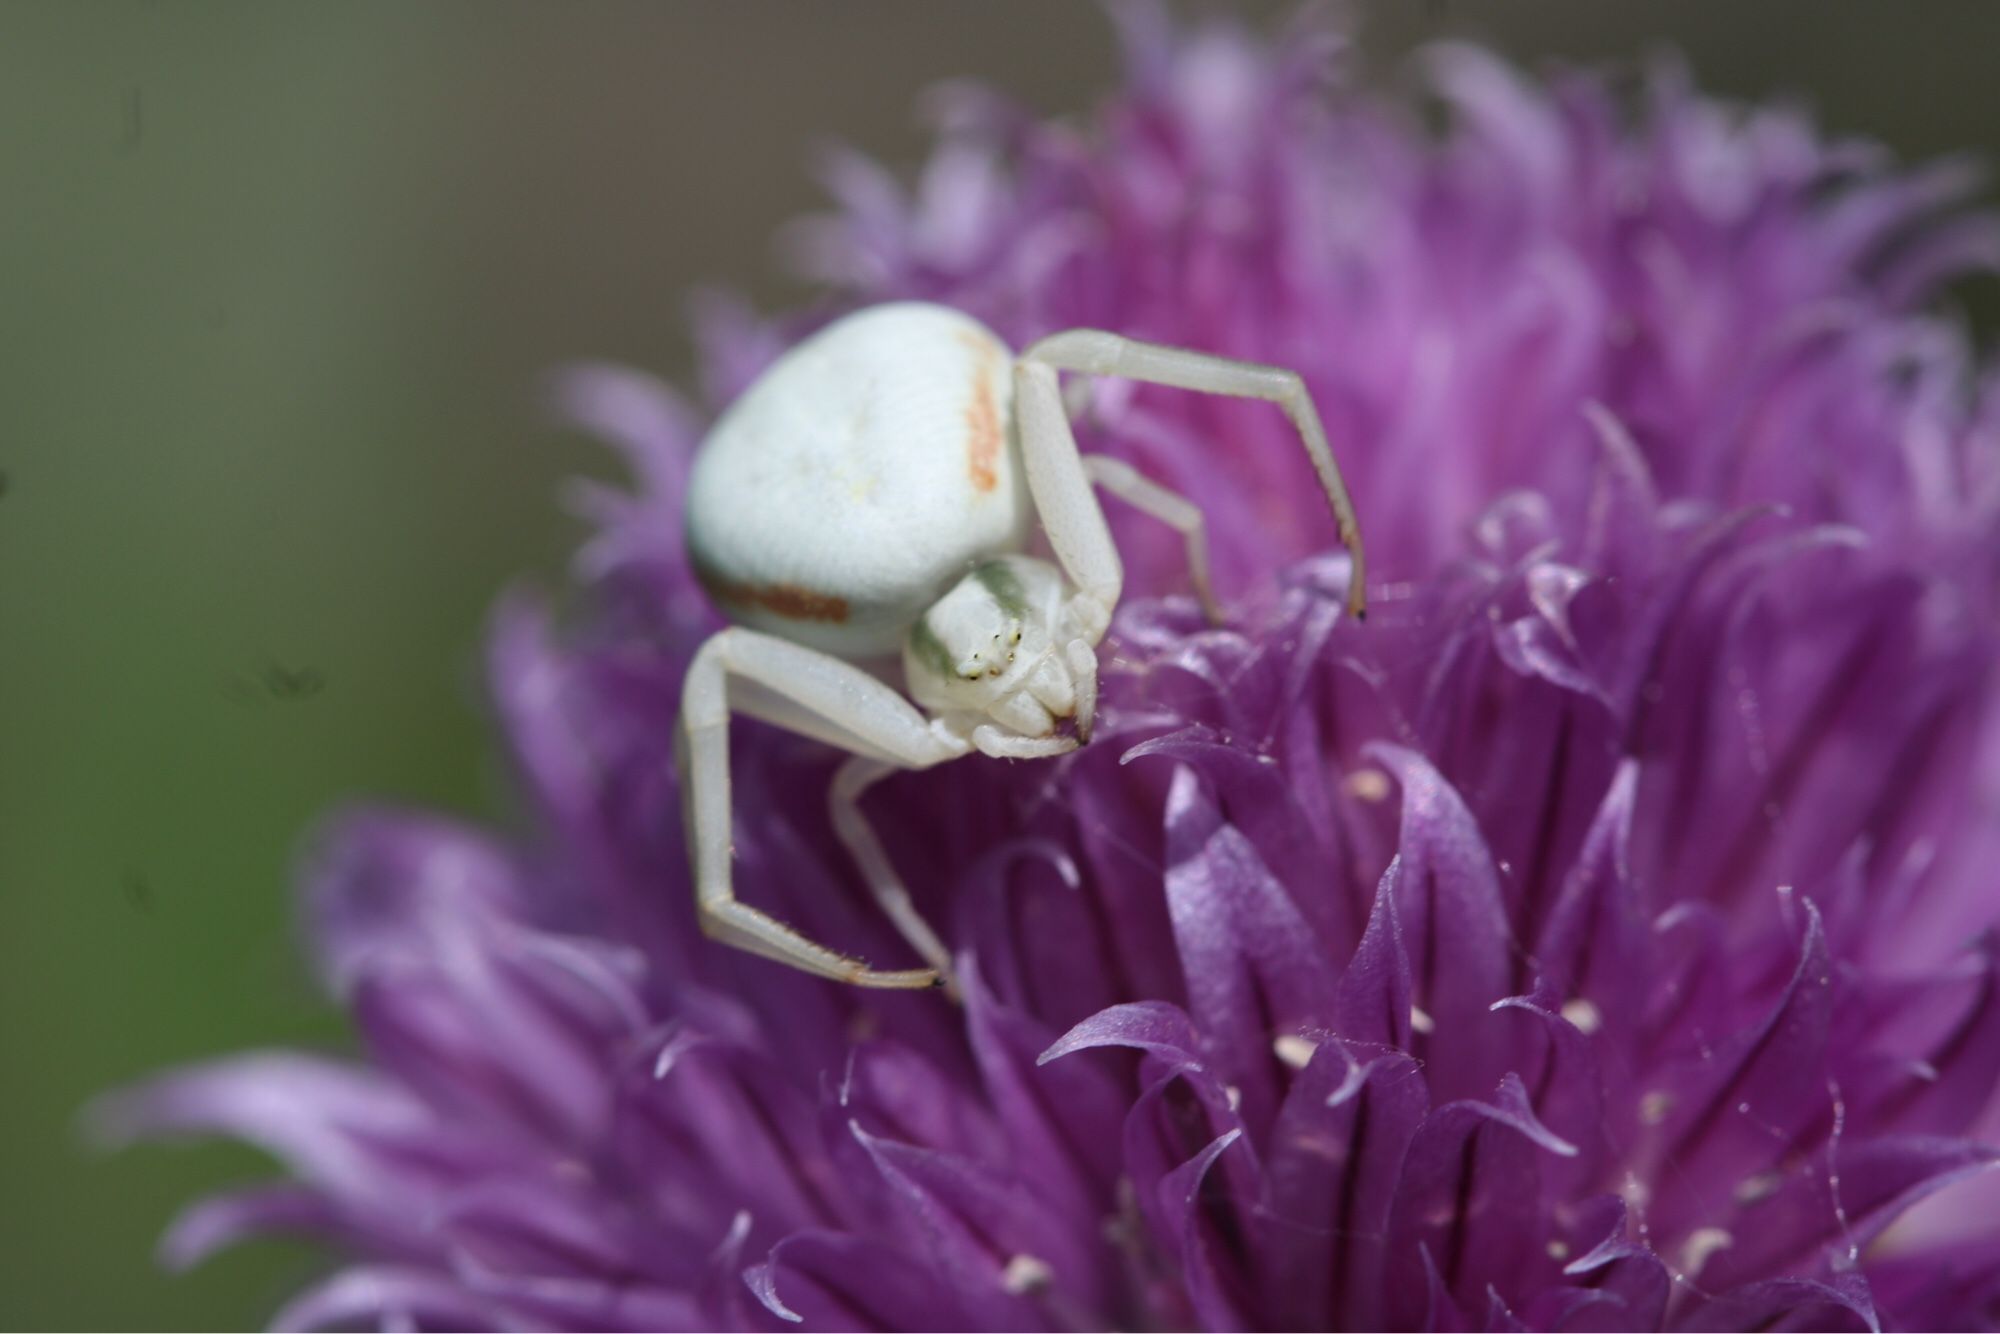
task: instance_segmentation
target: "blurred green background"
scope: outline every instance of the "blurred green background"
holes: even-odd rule
[[[582,357],[616,358],[686,380],[685,299],[700,283],[728,284],[768,307],[801,295],[776,272],[768,240],[779,223],[821,203],[807,166],[814,147],[839,137],[904,166],[923,148],[913,99],[937,77],[976,74],[1055,114],[1085,110],[1114,75],[1113,39],[1097,9],[1072,2],[959,5],[875,1],[837,5],[7,4],[0,8],[0,1071],[0,1326],[258,1326],[316,1260],[280,1245],[251,1246],[177,1278],[154,1269],[153,1239],[180,1203],[266,1171],[253,1153],[224,1146],[92,1153],[77,1134],[77,1109],[95,1092],[181,1060],[265,1044],[341,1044],[344,1026],[312,993],[292,935],[287,865],[303,831],[332,804],[372,796],[504,820],[508,806],[478,688],[480,625],[496,592],[521,577],[556,584],[577,531],[552,499],[562,476],[614,472],[604,453],[544,420],[535,390],[545,368]],[[1912,157],[1994,145],[2000,88],[1990,77],[2000,6],[1551,3],[1362,6],[1367,53],[1385,78],[1413,42],[1452,32],[1484,36],[1522,59],[1623,60],[1671,40],[1712,88],[1742,96],[1798,93],[1836,130],[1868,130]]]

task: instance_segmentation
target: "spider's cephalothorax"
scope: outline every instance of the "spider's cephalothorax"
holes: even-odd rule
[[[903,652],[905,679],[912,698],[933,715],[969,726],[983,718],[1025,739],[1053,737],[1063,720],[1074,719],[1077,740],[1087,742],[1094,710],[1096,655],[1085,650],[1073,663],[1068,645],[1094,645],[1102,629],[1078,623],[1059,570],[1045,561],[1017,555],[982,561],[919,618],[906,636]]]
[[[868,986],[926,987],[948,977],[950,954],[919,915],[858,806],[866,787],[895,769],[927,767],[974,752],[1015,759],[1060,754],[1088,741],[1097,697],[1097,650],[1122,592],[1123,570],[1092,487],[1101,487],[1184,534],[1195,592],[1214,617],[1199,510],[1117,459],[1078,452],[1058,382],[1058,372],[1114,376],[1275,402],[1292,420],[1326,490],[1351,560],[1349,610],[1363,613],[1364,561],[1357,524],[1313,406],[1295,373],[1080,329],[1051,335],[1017,356],[978,322],[942,306],[908,303],[870,307],[831,324],[781,358],[719,419],[698,457],[688,493],[689,557],[708,592],[737,625],[710,638],[688,669],[681,719],[690,840],[701,925],[718,939],[827,977]],[[851,751],[832,786],[832,818],[879,901],[929,967],[884,973],[820,945],[733,897],[726,720],[733,709]],[[901,652],[907,698],[857,664]],[[1056,563],[1020,554],[1038,518]]]

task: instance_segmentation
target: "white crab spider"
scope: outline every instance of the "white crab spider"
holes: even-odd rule
[[[692,565],[713,599],[738,625],[719,631],[698,650],[683,685],[680,744],[691,860],[701,927],[715,939],[824,977],[870,987],[921,988],[949,977],[948,951],[918,913],[858,805],[864,789],[896,769],[922,769],[977,752],[1010,759],[1058,755],[1088,741],[1096,703],[1097,653],[1122,590],[1123,568],[1091,486],[1100,486],[1184,533],[1195,590],[1214,619],[1199,510],[1115,459],[1079,454],[1058,384],[1059,371],[1119,377],[1277,403],[1301,435],[1352,557],[1349,610],[1363,614],[1364,559],[1357,521],[1315,410],[1296,373],[1081,329],[1053,334],[1016,356],[976,320],[940,305],[901,303],[868,308],[837,321],[782,356],[718,421],[697,457],[689,487],[686,529]],[[929,968],[881,972],[819,944],[733,896],[727,722],[732,711],[750,715],[852,752],[831,783],[831,819],[881,906]],[[910,700],[863,667],[900,652]],[[1023,554],[1033,509],[1061,568]]]

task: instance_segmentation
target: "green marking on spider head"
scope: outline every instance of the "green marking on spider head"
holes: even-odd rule
[[[1025,593],[1013,568],[1003,560],[992,560],[974,568],[973,575],[989,593],[1003,612],[1012,617],[1020,618],[1026,615],[1027,606]]]
[[[958,676],[955,660],[929,624],[927,617],[921,617],[913,625],[909,633],[909,647],[914,657],[943,679]]]

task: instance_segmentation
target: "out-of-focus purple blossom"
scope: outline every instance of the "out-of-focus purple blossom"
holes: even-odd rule
[[[280,1323],[785,1327],[1991,1328],[2000,1317],[2000,1214],[1966,1184],[1899,1224],[1909,1205],[1990,1165],[2000,1063],[2000,743],[1991,709],[2000,603],[2000,427],[1994,387],[1934,298],[2000,244],[1962,163],[1904,173],[1870,143],[1825,141],[1798,112],[1706,101],[1670,66],[1644,79],[1634,108],[1589,74],[1534,85],[1478,50],[1441,48],[1423,62],[1446,130],[1341,83],[1342,33],[1306,25],[1268,46],[1227,27],[1178,33],[1152,8],[1122,9],[1126,85],[1083,129],[1047,125],[978,88],[938,95],[939,146],[912,191],[858,156],[828,165],[839,212],[791,235],[798,262],[833,285],[826,309],[767,325],[720,298],[705,307],[703,407],[629,370],[587,369],[561,381],[569,414],[629,453],[637,491],[581,490],[597,532],[579,560],[592,611],[573,632],[518,598],[498,613],[490,680],[537,825],[512,837],[391,810],[353,813],[327,829],[304,873],[309,931],[328,989],[354,1014],[363,1056],[250,1055],[174,1075],[106,1105],[113,1129],[233,1134],[271,1150],[290,1180],[195,1206],[165,1242],[176,1264],[253,1233],[324,1237],[348,1264],[279,1316]],[[968,762],[885,784],[873,809],[924,910],[960,951],[966,1000],[845,990],[706,943],[693,928],[671,752],[680,670],[715,618],[689,578],[680,542],[682,480],[705,419],[796,337],[842,308],[908,296],[961,306],[1016,341],[1083,324],[1300,368],[1343,457],[1380,575],[1367,627],[1343,620],[1328,519],[1283,420],[1265,407],[1111,384],[1094,391],[1084,434],[1204,503],[1233,623],[1209,630],[1184,592],[1171,538],[1114,513],[1135,590],[1116,623],[1098,739],[1059,762]],[[826,824],[827,749],[748,723],[736,735],[739,889],[822,939],[883,962],[905,960]]]

